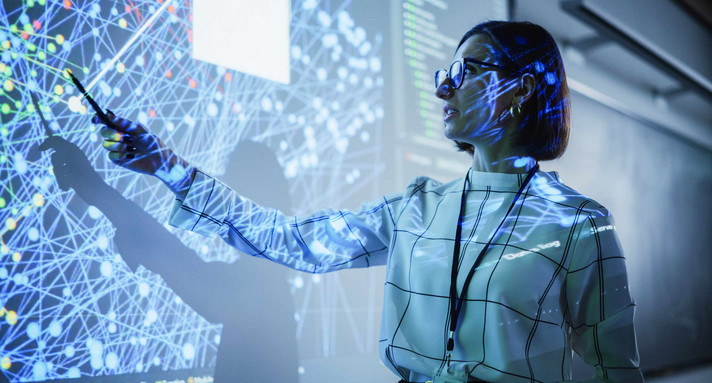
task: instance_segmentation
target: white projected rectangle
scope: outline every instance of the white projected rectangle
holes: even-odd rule
[[[291,11],[290,0],[233,0],[229,1],[219,0],[193,0],[193,47],[192,56],[196,59],[285,84],[290,83],[289,40],[289,28]]]

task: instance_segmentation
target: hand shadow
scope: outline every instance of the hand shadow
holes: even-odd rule
[[[40,146],[40,150],[54,149],[51,159],[59,187],[63,190],[73,189],[81,199],[99,209],[116,227],[114,241],[123,259],[134,272],[140,264],[161,276],[166,283],[185,303],[210,322],[223,324],[214,377],[216,383],[243,381],[268,382],[298,382],[298,364],[293,302],[287,281],[288,270],[282,266],[245,256],[233,264],[216,262],[206,263],[145,211],[103,181],[80,148],[74,144],[58,136],[50,136]],[[242,184],[259,184],[272,190],[268,193],[249,190],[252,199],[260,203],[290,210],[281,201],[287,201],[286,181],[273,153],[267,147],[254,143],[239,144],[235,152],[239,154],[233,158],[237,176]],[[246,163],[259,163],[267,166],[258,174],[241,173],[239,169],[254,169]]]

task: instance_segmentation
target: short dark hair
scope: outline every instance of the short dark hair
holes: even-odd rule
[[[495,57],[504,68],[517,74],[530,73],[535,77],[535,94],[521,105],[523,120],[516,145],[536,161],[552,160],[562,156],[568,143],[570,124],[570,109],[569,92],[562,59],[558,48],[552,36],[541,26],[528,22],[488,21],[475,26],[464,34],[457,49],[469,38],[475,35],[484,34],[490,37],[497,47]],[[473,154],[475,148],[469,143],[455,141],[458,149]]]

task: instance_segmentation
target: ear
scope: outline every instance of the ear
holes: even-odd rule
[[[533,96],[536,86],[536,81],[534,76],[529,73],[525,73],[518,79],[519,83],[513,97],[513,103],[521,105],[526,102],[529,98]]]

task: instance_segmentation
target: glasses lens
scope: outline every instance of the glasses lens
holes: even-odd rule
[[[447,71],[442,69],[435,71],[435,88],[437,89],[446,80],[447,76]]]
[[[452,83],[452,88],[459,88],[463,80],[463,69],[461,61],[455,61],[451,66],[450,71],[450,75]]]

